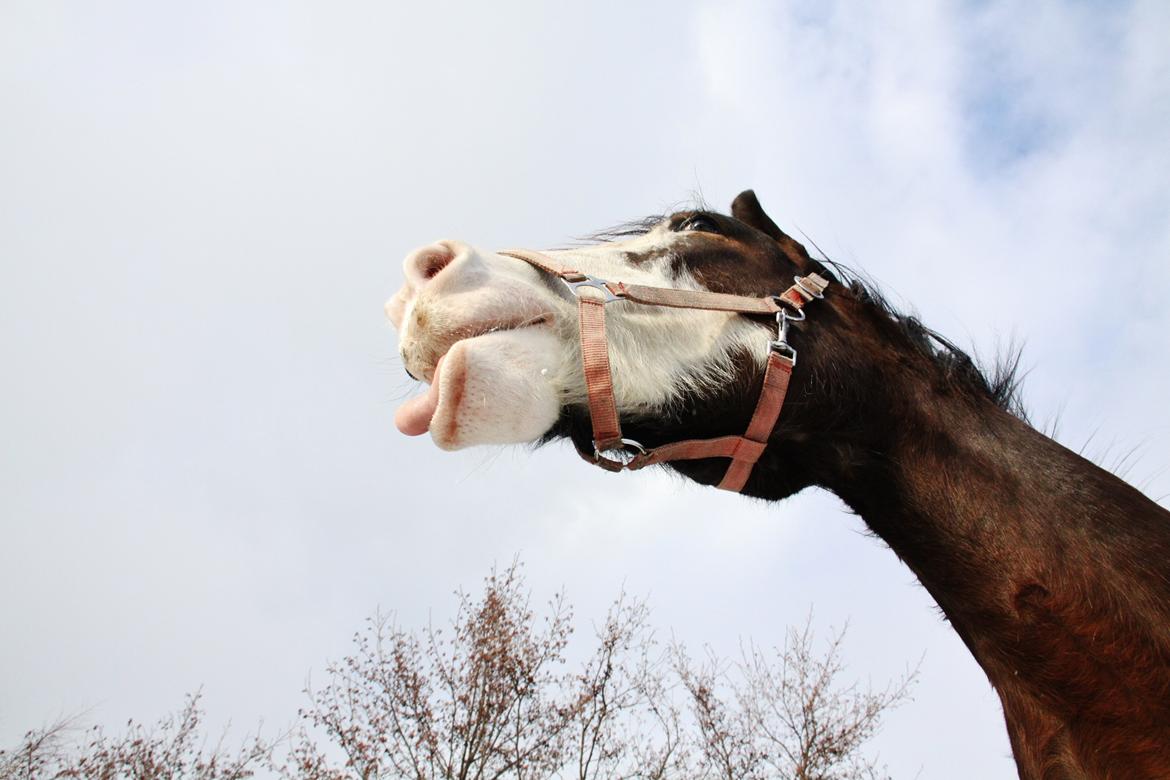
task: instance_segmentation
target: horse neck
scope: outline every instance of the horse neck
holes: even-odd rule
[[[849,394],[855,407],[823,412],[836,421],[823,446],[817,482],[841,496],[917,575],[966,642],[997,688],[1022,687],[1031,696],[1060,702],[1072,711],[1101,701],[1102,679],[1126,691],[1170,690],[1170,514],[1123,481],[1048,438],[979,393],[958,390],[915,348],[887,338],[857,344],[846,356],[821,367],[825,373],[846,366],[833,383],[855,381],[864,391]],[[1141,707],[1128,699],[1108,705],[1132,715]]]
[[[1166,574],[1170,551],[1170,514],[1126,483],[1042,434],[995,405],[943,397],[900,419],[874,420],[874,425],[887,427],[886,445],[870,458],[838,469],[826,483],[914,570],[952,620],[966,624],[968,612],[980,614],[993,605],[1016,610],[1021,592],[1040,588],[1093,586],[1100,594],[1165,612],[1170,589]]]

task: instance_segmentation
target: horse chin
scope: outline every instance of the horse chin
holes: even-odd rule
[[[559,416],[561,393],[555,383],[563,347],[549,327],[529,327],[521,329],[495,332],[460,341],[451,347],[436,372],[437,400],[428,428],[433,441],[443,450],[455,450],[482,444],[512,444],[536,441],[552,428]]]

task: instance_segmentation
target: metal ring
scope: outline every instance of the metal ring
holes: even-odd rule
[[[805,311],[801,309],[797,309],[790,311],[787,309],[780,309],[776,314],[777,322],[780,323],[782,318],[794,322],[800,322],[805,320],[807,315]]]
[[[622,438],[617,445],[611,445],[602,451],[594,440],[594,459],[599,460],[607,460],[619,464],[623,467],[628,467],[635,459],[645,456],[647,452],[643,445],[633,439]],[[602,452],[617,452],[621,455],[616,458],[603,457]]]
[[[798,276],[794,276],[794,284],[811,297],[817,299],[823,299],[824,296],[822,292],[806,287],[804,283],[804,277]]]
[[[783,313],[787,313],[787,317],[793,321],[802,321],[806,318],[806,314],[803,309],[797,307],[792,303],[779,295],[770,295],[769,297],[777,307],[777,317]]]

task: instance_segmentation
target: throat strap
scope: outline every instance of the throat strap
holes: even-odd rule
[[[775,427],[786,396],[794,364],[792,359],[770,349],[761,392],[753,416],[744,435],[740,437],[745,446],[731,456],[732,460],[718,488],[738,492],[743,489],[766,445],[769,437]],[[748,442],[759,445],[758,449],[746,446]]]
[[[562,280],[578,300],[581,351],[593,437],[593,452],[578,449],[583,458],[609,471],[634,470],[669,461],[727,457],[732,461],[717,487],[740,493],[764,451],[781,412],[797,355],[786,339],[789,320],[804,320],[803,308],[808,302],[822,297],[828,281],[816,274],[796,278],[795,283],[781,294],[758,297],[627,284],[596,278],[561,265],[547,255],[529,250],[515,249],[499,252],[524,261]],[[672,442],[649,450],[634,441],[623,438],[615,399],[605,325],[605,305],[623,299],[641,304],[753,314],[775,314],[778,322],[778,338],[770,341],[764,379],[755,410],[744,435]]]

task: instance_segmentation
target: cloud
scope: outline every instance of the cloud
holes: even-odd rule
[[[0,744],[57,713],[87,709],[108,724],[155,717],[203,682],[212,721],[284,723],[297,709],[306,671],[338,656],[361,619],[381,604],[412,626],[442,615],[454,586],[474,587],[492,563],[523,555],[539,599],[563,585],[583,616],[599,616],[620,587],[651,598],[657,626],[733,655],[741,635],[771,645],[815,603],[819,625],[852,623],[850,669],[880,682],[927,651],[918,700],[892,717],[878,747],[897,775],[969,769],[973,778],[1010,773],[997,704],[981,674],[909,573],[831,497],[813,491],[774,507],[699,490],[662,475],[617,477],[587,469],[567,447],[448,454],[396,435],[390,422],[402,375],[380,305],[399,283],[402,255],[442,235],[490,246],[547,246],[670,205],[698,189],[718,206],[751,185],[781,224],[803,230],[834,257],[867,270],[944,333],[987,354],[1012,333],[1027,341],[1028,403],[1041,421],[1064,408],[1064,438],[1076,447],[1094,431],[1117,452],[1148,441],[1131,475],[1155,496],[1170,494],[1165,350],[1170,272],[1170,84],[1164,4],[968,4],[863,6],[813,2],[598,5],[569,10],[534,4],[388,6],[357,1],[321,6],[205,4],[180,16],[138,3],[113,4],[97,15],[35,3],[0,11],[0,97],[8,108],[0,133],[0,357],[4,364],[0,482],[0,607],[8,622],[0,656]]]

